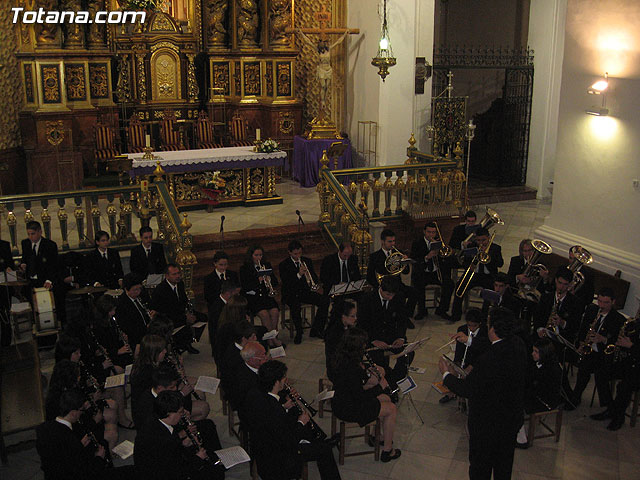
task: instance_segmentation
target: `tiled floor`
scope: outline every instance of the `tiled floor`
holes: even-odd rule
[[[466,430],[466,417],[458,412],[453,402],[446,405],[438,404],[439,395],[429,385],[439,378],[436,365],[439,354],[434,350],[447,341],[456,327],[438,318],[431,316],[417,323],[417,329],[409,331],[410,339],[431,338],[417,354],[413,365],[425,368],[427,373],[413,376],[419,386],[412,395],[416,406],[426,424],[421,423],[408,398],[401,400],[395,445],[404,451],[399,460],[385,464],[376,462],[369,456],[347,458],[344,466],[340,467],[342,478],[351,480],[389,478],[401,480],[414,479],[463,479],[467,477],[468,440]],[[592,386],[586,389],[584,402],[575,412],[566,412],[560,442],[556,444],[552,439],[538,440],[530,450],[516,450],[513,479],[522,480],[560,478],[564,479],[625,480],[640,477],[640,427],[630,429],[628,423],[620,431],[613,433],[606,430],[603,423],[590,420],[588,415],[601,409],[588,407]],[[224,210],[227,231],[296,223],[295,209],[300,209],[306,221],[312,223],[318,216],[317,195],[314,189],[302,189],[290,183],[278,186],[285,199],[285,204],[247,209],[240,207]],[[505,221],[505,226],[496,226],[496,242],[502,245],[505,261],[517,253],[518,243],[542,223],[550,208],[550,204],[537,201],[493,205]],[[324,349],[321,340],[305,338],[302,345],[289,344],[285,361],[289,368],[289,377],[307,401],[312,399],[317,391],[317,379],[324,374]],[[26,443],[21,451],[9,454],[9,465],[0,468],[0,477],[13,480],[42,478],[38,458],[32,443]],[[185,356],[187,371],[193,375],[215,375],[206,336],[199,345],[202,354]],[[194,233],[207,233],[219,229],[219,213],[194,212],[190,216]],[[235,438],[228,436],[219,397],[210,398],[211,418],[216,422],[224,447],[237,444]],[[244,464],[227,472],[227,479],[249,479],[248,467]],[[8,445],[34,438],[33,431],[5,438]],[[330,430],[329,416],[317,420],[326,431]],[[310,479],[319,478],[316,466],[310,465]],[[133,439],[135,433],[127,431],[121,433],[121,439]],[[51,368],[50,361],[45,360],[46,367]]]

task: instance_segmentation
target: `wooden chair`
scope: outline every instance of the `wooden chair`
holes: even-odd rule
[[[318,393],[322,393],[325,389],[328,391],[332,390],[333,388],[332,382],[326,377],[321,377],[318,382]],[[325,402],[328,402],[328,400],[319,400],[318,405],[318,418],[324,418],[324,411],[331,412],[333,411],[325,407]]]
[[[535,439],[539,439],[551,437],[555,437],[555,442],[557,443],[560,437],[562,422],[562,407],[553,410],[534,413],[529,416],[529,420],[528,443],[531,448]],[[552,415],[555,415],[555,429],[553,429],[545,423],[545,419]],[[537,425],[540,425],[546,429],[548,433],[537,435],[535,434]]]
[[[438,299],[440,296],[441,286],[436,284],[431,284],[426,286],[425,287],[425,301],[427,308],[434,308],[434,309],[438,307]]]
[[[145,127],[140,121],[140,119],[138,115],[134,113],[131,117],[127,128],[128,146],[128,153],[140,153],[144,151],[145,146]]]
[[[634,428],[637,422],[639,406],[640,402],[640,389],[637,389],[634,393],[632,399],[632,408],[631,415],[625,414],[630,417],[630,427]]]
[[[375,461],[379,461],[381,448],[380,443],[381,422],[379,418],[363,427],[361,427],[356,423],[345,422],[337,418],[332,411],[331,428],[332,436],[336,433],[338,420],[339,422],[340,443],[339,446],[339,464],[343,466],[345,457],[370,454],[374,454]],[[354,438],[363,438],[366,444],[371,437],[371,427],[374,427],[374,432],[373,441],[374,445],[373,450],[365,450],[354,452],[346,453],[346,440]],[[363,428],[364,432],[359,434],[346,435],[347,428]]]
[[[303,331],[311,328],[311,323],[315,315],[316,306],[311,304],[302,304],[301,307],[302,325]],[[283,329],[285,328],[289,330],[290,338],[293,339],[295,332],[295,327],[291,318],[291,316],[289,313],[289,318],[286,318],[286,311],[291,309],[284,303],[282,303],[280,312],[281,316],[281,324]],[[310,312],[309,316],[306,315]]]
[[[106,125],[99,124],[94,127],[95,147],[94,168],[96,176],[99,174],[99,163],[103,164],[120,154],[119,150],[116,145],[116,137],[115,133],[111,127]]]
[[[196,125],[196,134],[197,148],[201,149],[222,148],[221,144],[215,142],[214,131],[213,127],[205,111],[200,111]]]
[[[165,110],[160,124],[161,130],[162,150],[169,151],[184,150],[185,146],[183,145],[180,133],[176,127],[176,120],[175,113],[170,110]]]
[[[232,142],[235,146],[252,146],[253,142],[249,141],[247,135],[248,127],[248,123],[246,119],[236,113],[230,121],[230,130]]]

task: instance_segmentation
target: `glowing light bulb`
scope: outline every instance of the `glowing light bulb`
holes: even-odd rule
[[[379,46],[381,50],[387,50],[389,45],[389,41],[387,37],[385,36],[380,39]]]

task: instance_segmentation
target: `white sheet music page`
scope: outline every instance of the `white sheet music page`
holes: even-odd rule
[[[218,378],[206,376],[199,376],[196,384],[194,388],[195,390],[213,394],[215,394],[221,381]]]
[[[242,447],[238,446],[232,447],[214,451],[221,461],[225,468],[229,469],[232,467],[241,463],[249,462],[251,460],[248,454]]]

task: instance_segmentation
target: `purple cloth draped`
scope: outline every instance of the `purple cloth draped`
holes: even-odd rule
[[[300,185],[304,187],[312,187],[317,185],[319,181],[320,160],[323,154],[323,150],[327,150],[336,140],[330,139],[318,139],[308,140],[300,136],[295,136],[294,141],[293,164],[293,178],[299,181]],[[341,157],[339,157],[336,166],[329,164],[330,170],[339,169],[352,168],[351,147],[349,139],[344,139],[340,142],[347,144],[347,148]]]

